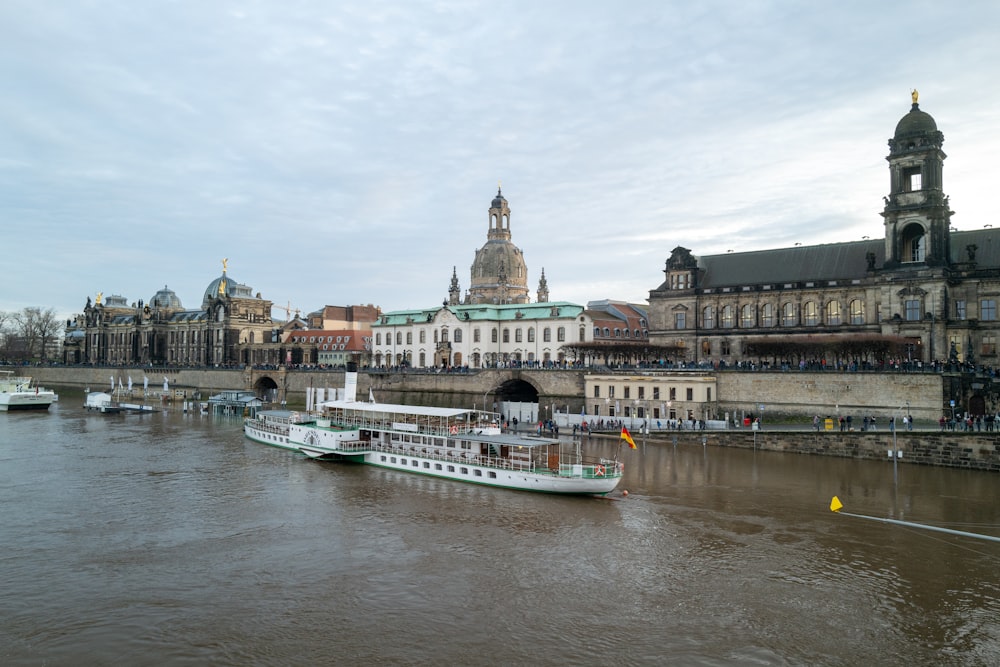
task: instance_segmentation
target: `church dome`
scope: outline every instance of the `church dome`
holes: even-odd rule
[[[936,123],[932,116],[920,110],[918,104],[914,103],[911,109],[898,123],[895,130],[894,138],[898,140],[903,138],[915,136],[937,131]]]
[[[152,308],[173,309],[182,309],[183,307],[180,300],[177,296],[175,292],[169,289],[165,285],[163,289],[159,290],[150,300],[148,305]]]

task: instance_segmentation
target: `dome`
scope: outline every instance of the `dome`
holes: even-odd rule
[[[152,308],[175,309],[182,309],[183,307],[175,292],[171,290],[165,285],[163,289],[159,290],[150,300],[148,305]]]
[[[212,301],[220,297],[246,299],[253,298],[252,288],[246,285],[240,283],[223,272],[223,274],[211,282],[206,289],[203,297],[202,308],[207,309]]]
[[[526,264],[521,250],[509,240],[490,240],[477,253],[472,266],[470,292],[477,297],[478,302],[491,302],[495,297],[499,297],[502,283],[505,299],[515,302],[525,301],[528,293]]]
[[[904,138],[937,131],[936,123],[932,116],[920,110],[918,104],[914,103],[911,109],[899,122],[896,127],[894,138],[898,140]]]

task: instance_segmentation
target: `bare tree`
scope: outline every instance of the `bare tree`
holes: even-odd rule
[[[24,360],[37,359],[46,359],[49,346],[56,338],[60,331],[61,323],[52,308],[43,310],[37,307],[26,307],[22,311],[9,314],[11,323],[11,331],[8,337],[7,354]]]

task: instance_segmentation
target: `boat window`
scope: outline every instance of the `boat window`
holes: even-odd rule
[[[488,471],[488,477],[492,479],[495,479],[496,477],[496,473],[493,471]]]
[[[442,465],[438,463],[439,464],[435,464],[435,470],[439,470],[438,471],[442,470]]]
[[[386,461],[387,457],[384,455],[383,454],[380,458],[381,461],[384,462]]]
[[[424,461],[423,466],[425,469],[429,469],[430,468],[430,464],[429,462],[425,462]]]
[[[468,475],[468,468],[464,467],[462,467],[461,470],[461,474],[466,475]]]
[[[417,460],[413,460],[412,462],[412,466],[415,467],[419,467],[419,463]]]
[[[482,475],[482,470],[476,469],[474,471],[474,475],[477,476],[481,477]]]
[[[448,465],[447,467],[447,471],[453,473],[455,472],[455,467],[452,465]]]

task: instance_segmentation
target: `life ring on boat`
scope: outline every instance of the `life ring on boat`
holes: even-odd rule
[[[605,476],[605,466],[598,464],[593,467],[595,477],[601,477]]]
[[[449,430],[450,430],[450,434],[454,435],[458,435],[459,430],[457,425],[452,425]]]

